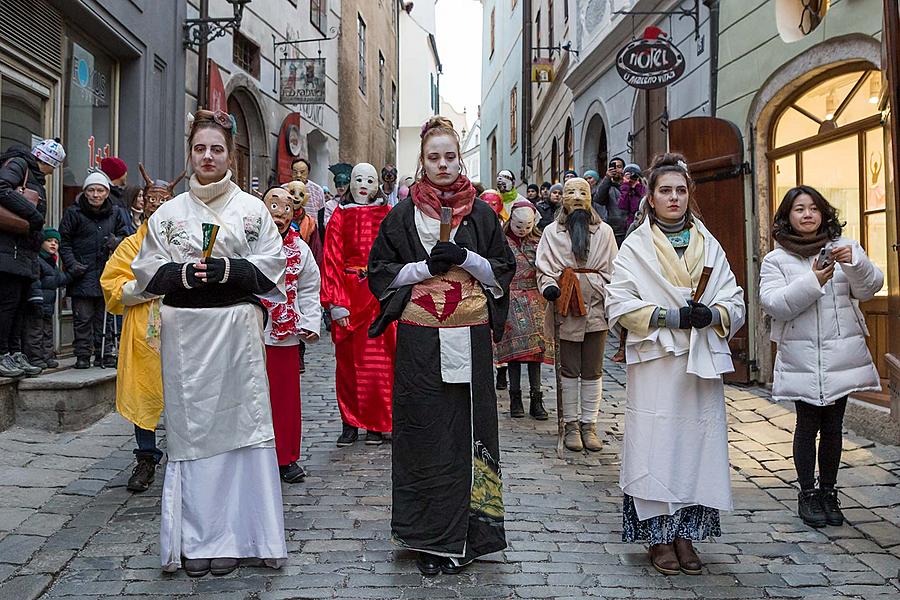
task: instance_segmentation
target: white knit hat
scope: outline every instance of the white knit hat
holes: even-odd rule
[[[62,145],[55,139],[45,139],[33,147],[32,153],[37,159],[55,168],[59,167],[65,159],[66,153]]]
[[[109,190],[110,188],[110,183],[106,175],[102,172],[98,171],[93,171],[85,179],[83,185],[83,190],[87,189],[91,185],[97,184],[102,186]]]

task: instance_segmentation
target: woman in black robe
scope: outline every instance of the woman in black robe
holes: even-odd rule
[[[393,486],[392,537],[396,544],[419,552],[417,566],[423,574],[456,573],[479,556],[506,548],[496,402],[492,373],[492,332],[496,340],[502,335],[508,307],[508,288],[515,271],[515,261],[491,207],[475,199],[475,189],[460,171],[459,138],[448,119],[434,116],[422,129],[419,182],[413,186],[411,196],[397,204],[384,219],[368,260],[368,286],[381,303],[381,312],[370,329],[369,336],[379,336],[391,322],[398,321],[393,400],[392,482]],[[452,208],[451,241],[439,241],[441,207]]]

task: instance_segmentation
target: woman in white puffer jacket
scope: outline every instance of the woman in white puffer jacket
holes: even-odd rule
[[[879,377],[865,342],[868,331],[858,303],[872,298],[883,286],[883,274],[871,261],[857,241],[840,237],[842,227],[835,210],[818,191],[808,186],[799,186],[788,191],[776,212],[773,230],[776,246],[764,259],[761,269],[760,302],[764,311],[772,317],[772,339],[777,345],[772,396],[775,401],[795,401],[797,418],[793,444],[794,460],[800,487],[798,510],[800,517],[810,526],[840,525],[843,521],[835,488],[841,453],[843,417],[849,393],[880,390]],[[815,488],[816,434],[820,436],[818,452],[819,488]],[[818,263],[824,248],[824,265]]]

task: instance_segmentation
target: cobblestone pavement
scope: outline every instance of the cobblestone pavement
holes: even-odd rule
[[[791,450],[792,411],[767,401],[758,390],[727,388],[735,511],[722,517],[723,537],[697,546],[707,565],[703,576],[663,577],[650,568],[643,545],[621,543],[620,492],[617,485],[624,395],[624,369],[608,362],[602,419],[606,448],[598,454],[568,454],[563,462],[555,457],[555,421],[511,420],[504,409],[500,416],[509,548],[457,576],[420,577],[411,554],[394,549],[389,540],[390,492],[390,446],[337,448],[333,444],[340,427],[336,408],[330,343],[324,342],[310,349],[308,374],[304,377],[304,465],[310,473],[305,483],[284,487],[285,521],[290,557],[281,571],[243,567],[229,576],[197,579],[160,573],[157,545],[162,471],[148,493],[132,496],[124,488],[132,463],[130,426],[113,414],[81,433],[51,434],[13,427],[0,436],[0,599],[137,597],[296,598],[800,598],[900,598],[900,447],[879,445],[847,433],[839,482],[848,525],[812,530],[795,517],[796,498]],[[552,371],[545,367],[544,380],[549,405],[554,404]],[[505,392],[500,394],[501,409],[508,408]]]

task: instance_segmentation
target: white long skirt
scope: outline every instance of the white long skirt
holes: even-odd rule
[[[181,558],[261,558],[269,566],[278,568],[283,565],[287,557],[284,529],[281,487],[275,449],[271,442],[238,449],[202,459],[168,462],[163,491],[160,543],[162,569],[171,573],[181,567]]]
[[[678,356],[670,355],[643,363],[629,364],[627,368],[626,402],[622,464],[620,475],[620,486],[624,493],[632,497],[640,520],[667,514],[671,515],[685,506],[698,505],[728,511],[733,509],[728,452],[727,422],[722,379],[702,379],[687,372],[688,354]]]

